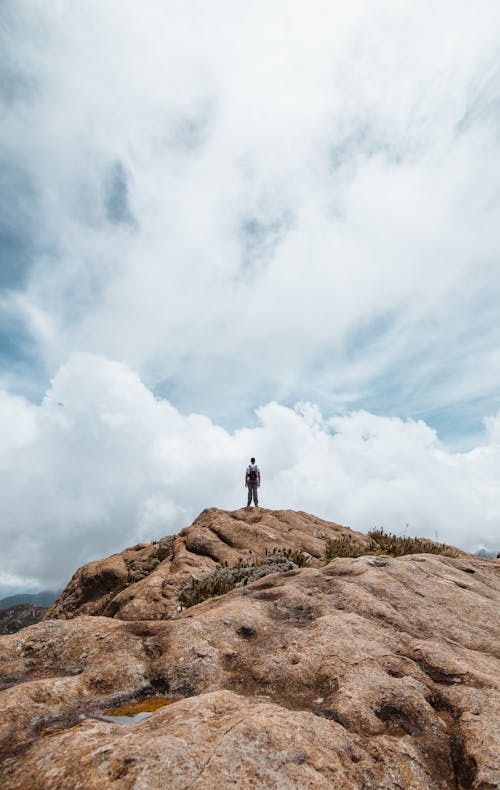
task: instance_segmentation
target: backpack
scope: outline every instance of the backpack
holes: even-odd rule
[[[248,477],[250,482],[255,483],[258,479],[257,468],[255,467],[251,468],[250,468]]]

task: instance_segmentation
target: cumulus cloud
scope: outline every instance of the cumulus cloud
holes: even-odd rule
[[[156,539],[188,524],[207,505],[233,509],[245,504],[244,469],[250,455],[255,454],[262,468],[261,502],[264,507],[301,509],[364,531],[378,524],[395,531],[426,536],[471,549],[481,543],[495,549],[500,517],[500,497],[497,482],[500,471],[500,415],[488,420],[483,444],[467,453],[449,453],[426,423],[377,416],[363,411],[328,418],[312,403],[299,404],[293,409],[271,402],[257,410],[258,425],[231,433],[201,414],[183,414],[166,401],[156,398],[127,365],[95,355],[76,353],[58,372],[40,407],[2,393],[8,441],[2,452],[0,479],[3,494],[0,506],[3,584],[19,584],[27,577],[49,587],[64,583],[77,565],[140,541]]]
[[[23,299],[10,294],[5,306],[9,323],[14,315],[38,352],[41,390],[75,348],[123,360],[139,372],[148,386],[186,410],[202,411],[225,426],[237,427],[260,402],[312,399],[328,411],[337,405],[425,418],[460,437],[480,427],[480,417],[497,407],[500,331],[495,319],[500,290],[498,271],[499,225],[498,3],[455,2],[372,2],[254,3],[247,9],[230,3],[90,2],[73,7],[21,1],[4,3],[6,121],[1,128],[8,180],[18,197],[17,224],[8,225],[32,262],[22,281]],[[34,392],[25,365],[2,376],[6,389]]]
[[[3,0],[0,10],[0,255],[0,429],[0,471],[6,492],[0,505],[4,578],[56,583],[84,560],[182,526],[209,503],[231,508],[241,503],[241,463],[254,451],[266,472],[264,494],[267,505],[303,508],[365,530],[375,524],[424,534],[471,547],[473,539],[490,546],[496,535],[500,365],[500,269],[500,139],[499,4],[492,1],[373,0],[252,3],[113,0],[68,4],[29,0]]]

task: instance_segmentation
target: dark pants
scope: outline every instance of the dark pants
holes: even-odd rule
[[[256,506],[258,506],[258,484],[255,482],[248,482],[248,499],[247,506],[250,507],[253,495],[253,500]]]

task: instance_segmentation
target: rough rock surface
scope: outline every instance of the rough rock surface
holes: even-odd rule
[[[83,614],[104,615],[127,620],[160,619],[178,616],[178,591],[189,579],[204,577],[221,562],[232,564],[251,555],[262,558],[267,550],[283,547],[302,550],[318,560],[323,556],[327,540],[347,535],[361,545],[368,545],[368,538],[363,534],[307,514],[293,511],[275,511],[264,509],[241,509],[230,513],[212,508],[203,511],[193,524],[176,535],[154,544],[140,544],[105,559],[90,563],[77,570],[65,590],[48,612],[47,618],[68,618]]]
[[[500,625],[500,563],[466,555],[455,558],[421,554],[394,559],[378,556],[334,559],[331,563],[271,575],[179,613],[175,619],[131,621],[95,616],[47,620],[0,640],[0,786],[5,790],[16,788],[200,788],[409,788],[435,790],[499,787],[500,783]],[[135,724],[117,724],[102,719],[103,711],[123,700],[158,694],[169,694],[177,701]],[[312,522],[308,546],[314,540]]]

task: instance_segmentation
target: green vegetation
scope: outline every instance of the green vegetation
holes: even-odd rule
[[[455,557],[459,554],[451,547],[442,543],[437,543],[417,538],[405,537],[401,537],[385,532],[383,528],[377,529],[375,528],[368,533],[369,538],[375,545],[377,549],[383,553],[394,557],[412,554],[424,553],[442,555]]]
[[[309,561],[309,557],[301,551],[289,549],[275,549],[267,553],[263,559],[240,559],[236,565],[229,567],[225,562],[205,577],[199,580],[194,579],[180,591],[179,600],[182,608],[188,608],[209,598],[225,594],[236,587],[241,587],[266,575],[277,572],[282,572],[306,566]]]
[[[153,565],[158,564],[167,558],[172,558],[174,542],[177,536],[175,535],[171,535],[161,539],[158,541],[153,541],[154,549],[150,557]],[[154,563],[155,559],[159,562]]]
[[[344,537],[334,540],[328,540],[324,557],[327,562],[338,557],[358,557],[368,555],[387,555],[393,557],[398,557],[411,554],[427,553],[454,557],[458,556],[457,552],[451,547],[441,543],[436,543],[417,538],[403,537],[385,532],[383,528],[375,528],[367,533],[371,543],[367,546],[362,546],[354,543],[350,537]]]
[[[346,536],[334,540],[330,538],[327,542],[324,557],[325,561],[329,562],[332,559],[338,557],[345,557],[354,558],[362,556],[367,553],[369,553],[366,548],[357,544],[350,537]]]

